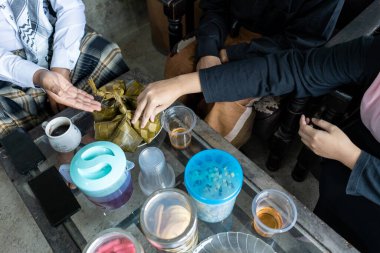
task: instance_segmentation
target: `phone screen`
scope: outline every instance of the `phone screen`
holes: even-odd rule
[[[81,208],[75,197],[64,181],[62,177],[56,168],[51,167],[39,175],[28,182],[33,192],[40,203],[50,223],[54,226],[58,225],[75,213]]]

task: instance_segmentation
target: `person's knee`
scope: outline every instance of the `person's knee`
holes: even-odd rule
[[[97,33],[93,32],[89,33],[87,33],[83,38],[82,40],[80,49],[82,54],[85,54],[90,55],[94,58],[100,59],[105,57],[111,53],[109,52],[120,53],[121,53],[121,51],[118,45],[118,44],[108,40],[101,35]]]
[[[319,188],[320,198],[324,201],[329,203],[332,205],[339,202],[339,200],[342,196],[346,195],[346,187],[350,173],[349,169],[342,164],[336,161],[329,160],[329,161],[322,163],[322,167],[320,175],[319,184]]]
[[[195,71],[195,49],[196,45],[195,42],[189,45],[185,48],[179,52],[173,55],[167,57],[166,61],[165,66],[164,76],[166,79],[189,73]]]
[[[194,66],[193,62],[187,60],[181,55],[176,56],[172,57],[168,56],[165,65],[164,75],[165,79],[167,79],[175,77],[184,74],[190,73],[194,71]]]
[[[81,54],[71,77],[74,85],[88,92],[89,88],[87,84],[87,78],[92,77],[97,85],[99,87],[128,71],[129,69],[126,63],[119,47],[116,43],[109,41],[97,33],[87,33],[82,40],[81,49]]]
[[[256,113],[252,107],[247,106],[247,101],[238,101],[234,102],[219,102],[214,104],[211,111],[207,115],[205,118],[205,122],[216,131],[236,147],[239,148],[246,143],[249,139],[251,135],[253,123]]]

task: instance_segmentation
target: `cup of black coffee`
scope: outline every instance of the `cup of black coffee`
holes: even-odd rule
[[[62,135],[69,129],[70,125],[71,124],[64,124],[62,125],[61,125],[52,130],[51,131],[51,136],[57,137],[58,136]]]
[[[65,117],[57,117],[50,121],[51,122],[46,122],[42,123],[42,127],[43,127],[48,138],[50,144],[54,150],[64,153],[72,151],[79,146],[81,139],[81,134],[79,130],[72,122],[69,118]]]

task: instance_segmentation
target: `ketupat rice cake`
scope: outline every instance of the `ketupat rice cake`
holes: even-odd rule
[[[144,88],[144,86],[136,81],[130,82],[126,88],[124,80],[119,80],[113,81],[98,89],[97,89],[95,84],[90,78],[89,83],[94,95],[103,98],[102,111],[93,113],[95,122],[95,140],[107,140],[119,145],[124,151],[134,152],[143,140],[147,143],[150,143],[161,129],[160,115],[157,115],[153,123],[149,121],[145,127],[140,129],[140,119],[134,124],[132,126],[131,121],[136,105],[137,98],[138,96]]]

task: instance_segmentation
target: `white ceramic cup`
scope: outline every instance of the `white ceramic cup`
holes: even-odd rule
[[[58,117],[53,119],[49,122],[42,122],[42,128],[44,129],[47,136],[50,144],[55,151],[59,152],[64,153],[72,151],[78,147],[81,141],[81,133],[78,128],[74,125],[70,119],[66,117]],[[59,127],[65,125],[69,126],[67,130],[59,135],[53,137],[52,133]]]

